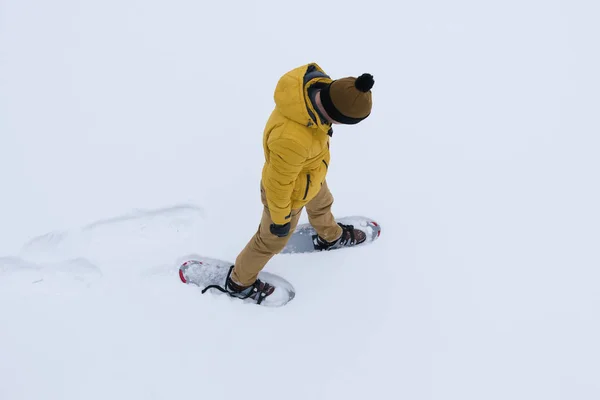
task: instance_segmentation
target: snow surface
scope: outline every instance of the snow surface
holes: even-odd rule
[[[600,91],[600,3],[591,0],[557,1],[339,1],[304,4],[270,1],[257,2],[0,0],[0,399],[324,399],[591,400],[600,398],[600,213],[599,209]],[[181,284],[175,272],[177,258],[193,253],[233,260],[254,232],[260,217],[259,178],[262,165],[261,133],[273,105],[273,90],[280,74],[306,62],[317,62],[335,78],[369,72],[375,77],[373,114],[363,124],[335,128],[329,183],[336,199],[335,215],[368,215],[382,224],[382,237],[372,246],[329,254],[278,256],[266,267],[294,284],[298,295],[287,307],[275,309],[246,305]]]

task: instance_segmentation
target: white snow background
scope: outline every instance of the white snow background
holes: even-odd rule
[[[0,0],[0,399],[282,399],[600,400],[600,184],[600,3],[591,0],[419,1],[341,1],[309,3],[264,1]],[[266,268],[293,282],[298,296],[284,308],[273,309],[243,304],[181,284],[176,273],[177,260],[192,253],[233,260],[257,228],[261,210],[259,191],[263,127],[273,106],[273,90],[281,74],[307,62],[316,62],[335,78],[370,72],[375,78],[373,114],[360,125],[335,127],[329,183],[335,198],[334,215],[367,215],[382,224],[382,238],[371,246],[325,254],[276,256]]]

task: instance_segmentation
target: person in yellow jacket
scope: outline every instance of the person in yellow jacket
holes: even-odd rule
[[[273,286],[258,279],[258,274],[272,257],[283,249],[299,220],[302,209],[306,208],[309,221],[318,233],[315,250],[327,250],[335,247],[350,246],[362,243],[367,237],[363,231],[336,222],[331,211],[333,197],[327,186],[326,176],[330,161],[330,141],[333,124],[357,124],[371,114],[373,78],[370,74],[333,80],[314,62],[296,68],[284,74],[277,83],[274,95],[275,107],[267,121],[263,136],[263,144],[265,160],[261,182],[261,198],[264,208],[258,230],[238,256],[226,282],[226,289],[231,296],[261,301],[275,290]]]

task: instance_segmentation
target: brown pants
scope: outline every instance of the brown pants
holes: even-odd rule
[[[255,282],[259,273],[273,256],[279,253],[285,246],[298,223],[303,209],[291,210],[290,233],[287,237],[278,237],[270,232],[271,219],[268,208],[264,190],[261,185],[261,199],[264,206],[262,217],[258,230],[246,246],[238,256],[232,274],[232,279],[237,283],[243,286],[248,286]],[[327,241],[335,241],[341,236],[342,230],[335,220],[331,210],[334,199],[325,181],[316,197],[306,204],[306,209],[310,223],[321,237]]]

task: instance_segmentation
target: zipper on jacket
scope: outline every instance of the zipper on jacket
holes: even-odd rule
[[[305,175],[307,176],[307,181],[306,188],[303,200],[305,200],[307,198],[308,190],[309,192],[310,178],[310,174]]]
[[[324,160],[321,161],[325,164],[326,168],[327,170],[328,168],[328,163]]]

